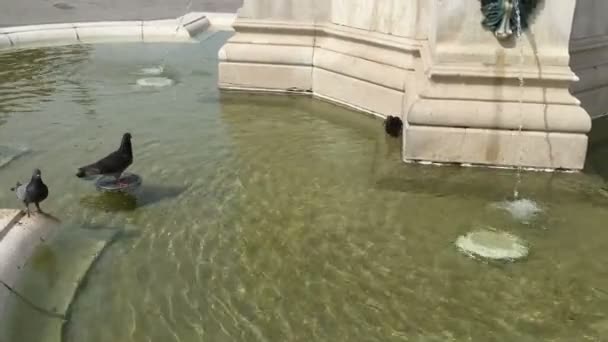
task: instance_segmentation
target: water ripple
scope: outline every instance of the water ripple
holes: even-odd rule
[[[597,336],[595,329],[608,310],[600,294],[590,288],[608,288],[608,282],[600,276],[608,260],[605,246],[606,198],[597,193],[598,181],[585,175],[554,176],[524,175],[521,192],[543,206],[543,212],[524,226],[499,210],[486,210],[489,203],[498,203],[512,192],[512,173],[410,166],[400,163],[400,144],[386,143],[378,121],[312,99],[220,93],[216,89],[217,65],[199,59],[211,49],[189,44],[164,62],[181,83],[169,91],[133,92],[140,68],[159,64],[167,49],[130,44],[33,50],[0,55],[0,133],[4,142],[21,141],[36,151],[0,169],[2,179],[21,179],[36,165],[42,165],[53,196],[45,203],[49,210],[70,220],[112,226],[130,226],[136,235],[113,244],[90,273],[88,284],[76,301],[66,341],[265,341],[514,340],[528,340],[527,332],[533,331],[537,340],[571,341],[583,335]],[[114,199],[94,192],[92,184],[77,180],[69,169],[114,148],[125,129],[133,132],[136,160],[131,169],[145,179],[129,210],[108,210],[113,206],[124,207]],[[480,224],[508,228],[532,243],[534,256],[519,265],[488,265],[461,257],[452,245],[454,239]],[[10,194],[0,191],[0,206],[18,206]],[[89,196],[111,205],[84,205],[79,199]],[[544,224],[552,229],[529,229]]]

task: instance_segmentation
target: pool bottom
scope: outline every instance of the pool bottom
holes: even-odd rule
[[[88,272],[87,281],[72,304],[69,324],[64,326],[64,342],[131,341],[338,341],[445,340],[501,341],[576,340],[581,336],[600,339],[608,304],[601,290],[608,288],[608,280],[602,276],[608,257],[605,247],[608,197],[602,191],[601,175],[523,173],[520,194],[543,210],[529,216],[531,205],[496,206],[511,201],[516,179],[514,171],[402,164],[400,140],[386,138],[379,120],[305,97],[234,94],[217,92],[217,50],[223,42],[216,36],[201,46],[159,46],[121,45],[68,47],[1,55],[0,111],[6,120],[0,127],[2,143],[27,145],[32,151],[0,168],[1,179],[21,179],[35,167],[41,167],[52,193],[43,208],[69,223],[132,229],[132,238],[116,240]],[[96,192],[94,183],[75,178],[76,168],[113,151],[124,131],[132,132],[135,160],[129,170],[145,180],[136,195],[118,196]],[[530,245],[530,256],[518,263],[486,263],[463,256],[453,244],[457,237],[488,225],[520,237]],[[163,65],[162,75],[177,81],[171,87],[143,88],[136,86],[142,70]],[[0,207],[18,207],[11,193],[0,192]],[[25,310],[16,324],[24,329],[37,315]],[[83,235],[93,234],[96,230],[82,229]]]

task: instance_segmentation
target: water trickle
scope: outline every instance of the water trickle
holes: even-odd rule
[[[186,4],[186,8],[183,16],[180,16],[180,17],[175,29],[175,36],[177,37],[178,34],[183,22],[184,16],[189,13],[192,6],[193,2],[192,0],[188,0]],[[159,68],[163,69],[165,68],[170,51],[168,48],[167,50],[161,61]]]
[[[523,162],[522,161],[523,155],[522,142],[523,116],[523,103],[524,85],[525,85],[523,72],[524,64],[524,54],[523,45],[521,41],[522,30],[520,6],[519,0],[514,0],[516,23],[516,42],[519,46],[519,73],[518,77],[520,94],[519,95],[519,125],[518,129],[519,149],[519,155],[516,176],[516,182],[513,194],[515,200],[519,199],[519,188],[521,183]]]

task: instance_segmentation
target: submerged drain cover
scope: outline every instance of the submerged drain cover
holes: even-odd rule
[[[104,176],[98,179],[95,183],[97,190],[105,192],[127,192],[132,191],[138,188],[142,183],[142,178],[138,175],[130,173],[123,173],[120,179],[120,183],[115,183],[115,178],[110,176]]]
[[[163,87],[170,86],[174,84],[174,82],[172,79],[165,77],[148,77],[144,78],[141,78],[137,80],[137,84],[140,86],[149,87]]]
[[[528,249],[523,240],[509,233],[487,230],[479,230],[459,237],[456,242],[457,247],[464,253],[470,256],[496,260],[515,260],[523,258],[528,255]]]

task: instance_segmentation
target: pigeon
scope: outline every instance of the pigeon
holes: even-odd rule
[[[122,138],[121,144],[119,148],[105,157],[94,163],[86,166],[80,167],[76,175],[77,177],[81,178],[99,175],[106,175],[113,176],[117,184],[121,185],[120,178],[123,172],[132,164],[133,160],[131,140],[131,133],[125,133]]]
[[[31,178],[30,182],[27,184],[22,184],[17,182],[15,187],[10,190],[15,192],[18,199],[22,201],[25,204],[28,217],[30,217],[30,213],[29,204],[34,203],[40,213],[44,213],[40,207],[39,204],[47,198],[49,193],[48,188],[42,180],[41,176],[41,172],[39,169],[35,169]]]
[[[403,124],[402,120],[398,117],[392,116],[387,116],[387,117],[384,122],[384,125],[386,133],[392,137],[398,137],[401,135],[402,131]]]

